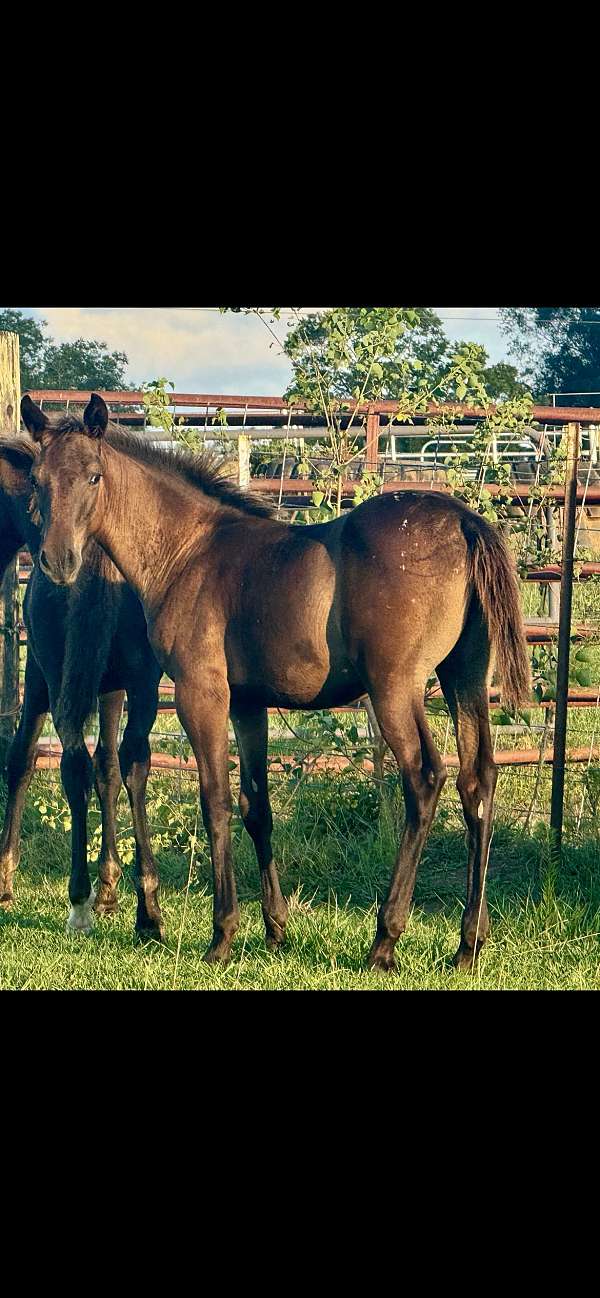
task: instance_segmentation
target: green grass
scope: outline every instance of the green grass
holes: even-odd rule
[[[559,874],[550,864],[547,831],[552,771],[545,765],[536,792],[536,767],[500,769],[487,893],[493,929],[474,976],[456,973],[449,963],[457,947],[466,883],[464,824],[452,774],[444,790],[421,864],[407,930],[397,945],[397,971],[390,975],[365,972],[364,963],[373,938],[377,905],[387,892],[402,818],[401,801],[393,794],[390,814],[379,821],[376,784],[352,769],[334,776],[309,777],[299,764],[286,776],[271,779],[275,854],[290,909],[287,945],[278,955],[265,951],[258,872],[252,846],[235,816],[234,853],[242,920],[230,965],[225,970],[201,963],[212,933],[212,882],[205,836],[199,829],[195,877],[189,891],[190,845],[196,819],[197,783],[186,776],[153,774],[149,786],[149,816],[161,877],[161,901],[168,935],[165,946],[140,947],[133,939],[135,900],[128,864],[120,886],[121,911],[112,919],[98,919],[90,937],[66,933],[69,838],[57,772],[39,772],[34,778],[25,813],[21,868],[16,877],[14,908],[0,914],[0,988],[354,990],[596,989],[600,987],[600,839],[598,817],[600,766],[570,766],[565,789],[565,846]],[[306,743],[296,742],[283,722],[272,717],[270,754],[303,756],[330,748],[319,719],[300,713],[287,718]],[[600,742],[600,708],[569,709],[568,747]],[[544,711],[531,709],[531,729],[499,726],[493,730],[497,749],[538,747]],[[178,718],[159,713],[152,749],[184,754],[190,747],[180,740]],[[600,623],[598,581],[575,584],[574,618]],[[131,860],[131,827],[124,794],[120,797],[119,838],[124,862]],[[457,751],[445,715],[432,715],[431,726],[440,751]],[[541,613],[538,589],[523,587],[525,609]],[[600,680],[600,648],[595,646],[593,681]],[[357,724],[357,717],[339,718],[341,733]],[[90,815],[91,831],[98,827],[99,815],[94,802]],[[523,828],[531,807],[528,832]]]
[[[491,851],[488,888],[492,933],[474,976],[455,973],[449,962],[457,946],[465,885],[464,830],[453,785],[447,786],[420,868],[408,927],[397,948],[397,971],[390,975],[366,972],[363,965],[374,934],[376,906],[388,886],[398,829],[399,805],[394,799],[389,816],[377,821],[373,782],[353,777],[306,781],[294,790],[286,780],[274,781],[275,845],[284,892],[290,901],[289,941],[279,954],[268,953],[264,944],[258,874],[252,847],[237,818],[234,822],[234,848],[242,920],[227,969],[203,965],[201,957],[211,937],[211,875],[204,833],[198,832],[197,875],[188,891],[190,859],[189,838],[195,823],[195,783],[185,778],[176,792],[173,779],[152,776],[149,802],[152,827],[159,834],[174,809],[188,833],[178,832],[183,846],[158,850],[167,945],[138,946],[133,939],[135,899],[127,868],[120,886],[121,909],[113,919],[98,919],[91,936],[66,933],[69,839],[59,821],[53,830],[33,802],[43,794],[49,806],[59,789],[55,774],[39,773],[35,777],[26,812],[21,869],[17,875],[13,911],[0,913],[0,987],[36,989],[276,989],[365,990],[590,989],[600,987],[600,844],[597,836],[571,835],[558,876],[551,867],[543,822],[528,836],[504,814],[514,794],[500,784],[499,809]],[[130,828],[123,799],[119,806],[124,843]]]

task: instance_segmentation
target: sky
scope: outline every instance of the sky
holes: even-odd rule
[[[160,377],[172,380],[177,391],[222,394],[281,395],[291,378],[291,367],[281,348],[263,323],[255,317],[230,314],[221,315],[217,308],[130,308],[20,307],[24,313],[47,321],[49,334],[58,342],[72,341],[80,337],[101,340],[112,350],[124,351],[128,357],[127,381],[138,383]],[[433,308],[441,318],[449,337],[484,343],[492,363],[506,358],[506,347],[496,320],[497,308]],[[279,338],[285,338],[287,317],[282,313],[282,320],[272,326]]]

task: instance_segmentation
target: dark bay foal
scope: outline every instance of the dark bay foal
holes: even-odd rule
[[[44,534],[40,561],[58,583],[76,579],[87,539],[94,536],[139,596],[145,612],[150,642],[162,667],[175,681],[177,710],[198,762],[202,814],[209,839],[214,873],[214,934],[205,959],[226,962],[239,921],[230,836],[231,804],[228,768],[228,715],[231,711],[241,757],[241,816],[255,844],[261,874],[263,914],[270,947],[283,941],[287,912],[271,850],[272,821],[267,788],[267,705],[318,710],[347,703],[368,691],[384,737],[396,757],[403,781],[406,820],[388,896],[380,911],[369,966],[391,969],[395,945],[406,924],[419,860],[446,774],[424,713],[424,686],[435,668],[455,724],[460,762],[458,785],[469,833],[467,900],[455,964],[471,968],[489,929],[484,887],[496,776],[489,727],[487,689],[494,652],[506,702],[516,706],[528,698],[528,664],[514,567],[501,534],[458,501],[440,493],[415,491],[379,496],[330,523],[300,529],[272,518],[268,509],[223,480],[205,458],[167,453],[124,434],[104,438],[109,413],[103,400],[94,393],[78,429],[62,430],[42,425],[34,431],[42,447],[35,474]]]
[[[121,872],[116,839],[116,804],[123,779],[131,803],[136,849],[137,930],[140,936],[162,937],[162,921],[157,897],[158,877],[146,823],[145,796],[150,754],[148,736],[156,715],[161,672],[148,642],[144,614],[138,599],[100,547],[91,542],[74,585],[64,588],[51,581],[36,560],[25,596],[24,615],[28,636],[23,708],[7,762],[8,797],[0,840],[0,907],[9,908],[13,899],[13,876],[19,860],[21,824],[26,794],[34,772],[36,744],[49,709],[62,743],[61,775],[72,818],[72,858],[69,894],[72,907],[68,925],[87,932],[92,925],[92,905],[98,914],[111,914],[118,908],[117,887]],[[37,559],[41,530],[31,509],[33,489],[30,473],[39,449],[33,441],[11,438],[0,443],[0,578],[23,545]],[[94,901],[87,861],[87,807],[94,782],[102,811],[102,839],[98,863],[99,887]],[[99,738],[92,762],[84,742],[84,725],[99,701]],[[26,396],[21,407],[26,427],[35,428],[41,413]],[[128,701],[128,719],[120,749],[117,733],[126,692]]]

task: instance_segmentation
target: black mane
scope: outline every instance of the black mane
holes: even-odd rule
[[[112,447],[140,462],[175,474],[210,497],[216,498],[224,504],[252,515],[263,517],[273,517],[273,509],[252,493],[239,488],[232,479],[223,473],[222,462],[216,454],[208,452],[196,453],[186,447],[175,444],[173,450],[160,447],[133,434],[126,433],[112,425],[107,432],[107,440]]]
[[[139,462],[155,467],[178,476],[207,495],[219,500],[224,504],[251,515],[263,517],[273,517],[273,509],[252,493],[243,490],[229,477],[223,473],[222,462],[216,454],[208,452],[196,453],[184,446],[174,444],[174,450],[162,448],[135,434],[125,432],[112,422],[108,424],[106,438],[109,445]],[[84,423],[75,416],[67,414],[58,418],[52,426],[56,434],[87,433]]]

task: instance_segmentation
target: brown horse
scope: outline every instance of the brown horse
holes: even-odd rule
[[[161,666],[174,679],[177,712],[195,753],[199,774],[201,809],[210,844],[214,878],[214,933],[205,960],[227,961],[239,920],[230,838],[231,802],[228,768],[228,717],[231,713],[240,753],[242,819],[254,842],[260,867],[267,946],[283,942],[287,912],[271,850],[272,821],[266,779],[267,705],[317,710],[341,705],[369,692],[382,733],[397,760],[403,780],[406,819],[389,893],[380,911],[369,966],[393,968],[395,943],[406,925],[418,863],[445,777],[424,713],[424,685],[435,668],[455,724],[461,766],[458,781],[469,837],[467,900],[455,965],[472,968],[489,928],[484,889],[496,777],[489,729],[487,688],[494,650],[507,704],[518,705],[528,697],[529,673],[515,570],[501,534],[457,500],[438,493],[412,491],[378,496],[330,523],[301,528],[276,520],[265,506],[226,482],[205,458],[161,450],[126,434],[104,439],[109,414],[102,398],[93,393],[78,432],[59,433],[45,420],[36,433],[42,449],[33,471],[43,528],[40,562],[49,577],[63,586],[76,580],[87,538],[95,537],[137,593],[144,608],[150,642]]]

